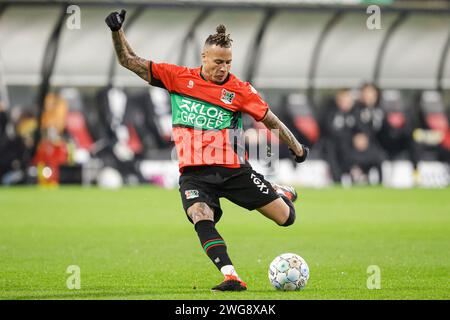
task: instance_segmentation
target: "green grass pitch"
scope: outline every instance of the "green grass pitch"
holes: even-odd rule
[[[226,241],[231,258],[240,276],[248,283],[249,291],[234,293],[211,293],[210,288],[221,281],[222,277],[202,251],[193,227],[185,218],[178,191],[146,187],[125,188],[118,190],[103,190],[95,188],[62,187],[52,189],[26,188],[0,188],[0,299],[450,299],[450,190],[397,190],[378,188],[331,188],[320,190],[298,188],[300,196],[296,204],[298,219],[294,225],[288,228],[279,227],[256,212],[250,212],[222,199],[224,214],[217,228]],[[306,289],[299,292],[277,292],[270,286],[267,275],[268,265],[276,255],[291,251],[302,256],[309,264],[311,276]],[[72,275],[65,272],[70,264],[80,266],[81,289],[67,289],[66,280]],[[369,265],[377,265],[381,272],[381,289],[368,290],[367,285]]]

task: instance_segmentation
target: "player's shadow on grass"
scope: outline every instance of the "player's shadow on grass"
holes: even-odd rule
[[[13,300],[41,300],[68,299],[72,299],[76,300],[81,299],[100,298],[109,299],[112,297],[116,297],[119,299],[129,297],[142,297],[147,300],[166,300],[168,296],[174,296],[191,295],[196,293],[205,294],[212,292],[210,290],[202,289],[188,289],[161,292],[151,291],[114,291],[91,290],[87,291],[80,290],[54,294],[45,294],[25,295],[20,295],[7,297],[3,297],[2,299]]]
[[[171,290],[163,292],[150,291],[109,291],[95,290],[83,291],[83,289],[79,290],[55,294],[49,294],[21,295],[6,297],[2,298],[9,300],[51,300],[70,299],[74,300],[91,299],[111,299],[117,300],[130,298],[134,300],[139,300],[135,297],[141,297],[146,300],[177,300],[176,296],[192,295],[192,300],[195,300],[197,295],[210,295],[210,299],[215,299],[226,298],[230,296],[236,297],[236,295],[241,295],[245,298],[250,298],[254,294],[275,294],[274,299],[283,299],[283,294],[284,293],[270,290],[250,290],[243,292],[213,292],[209,289],[198,289],[186,288],[182,290]],[[185,300],[187,298],[183,297],[179,299]]]

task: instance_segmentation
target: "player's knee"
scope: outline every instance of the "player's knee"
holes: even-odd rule
[[[279,226],[281,226],[286,227],[291,225],[295,222],[296,216],[295,211],[291,210],[290,209],[289,215],[285,222]]]
[[[295,222],[296,218],[295,208],[293,204],[289,200],[289,203],[286,202],[289,208],[289,211],[287,219],[280,224],[278,225],[285,227],[292,225]]]
[[[204,220],[209,220],[214,221],[214,213],[212,209],[205,203],[203,202],[193,204],[190,208],[189,206],[188,212],[187,212],[193,223],[195,224],[199,221]]]

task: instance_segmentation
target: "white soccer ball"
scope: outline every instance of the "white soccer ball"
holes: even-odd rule
[[[309,268],[305,260],[298,255],[291,253],[285,253],[276,257],[270,264],[268,274],[271,285],[278,290],[289,291],[295,291],[304,289],[309,278]]]

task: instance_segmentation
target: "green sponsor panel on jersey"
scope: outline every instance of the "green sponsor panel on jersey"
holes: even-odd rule
[[[172,115],[172,121],[173,125],[181,125],[206,130],[220,130],[228,128],[242,128],[242,123],[241,114],[223,108],[209,103],[175,93],[171,93]]]

